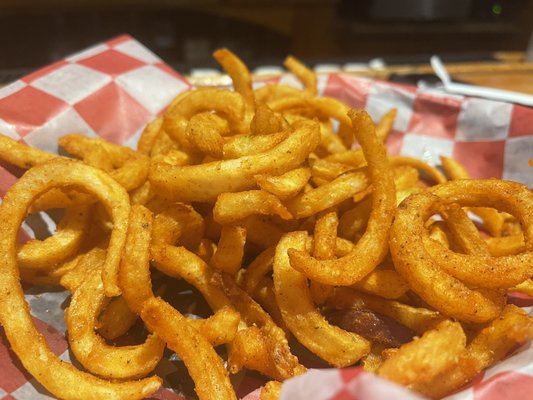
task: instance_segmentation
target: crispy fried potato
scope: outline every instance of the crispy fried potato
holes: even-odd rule
[[[95,374],[109,379],[140,378],[153,371],[163,355],[165,344],[157,335],[150,335],[143,344],[128,346],[116,347],[106,344],[103,338],[97,335],[94,329],[99,315],[110,300],[105,295],[100,272],[94,270],[91,275],[77,288],[72,297],[70,304],[65,313],[68,330],[68,336],[70,347],[77,360],[89,371]]]
[[[383,116],[377,124],[376,127],[376,134],[378,138],[385,142],[392,129],[395,119],[397,115],[397,108],[393,108],[388,111]]]
[[[248,294],[252,295],[261,281],[268,273],[272,271],[273,260],[274,260],[275,247],[269,247],[261,252],[247,267],[244,274],[241,286]]]
[[[57,226],[57,232],[44,240],[31,240],[22,245],[18,250],[17,255],[17,260],[19,267],[37,269],[50,269],[74,255],[79,248],[83,239],[91,213],[89,207],[85,206],[79,206],[66,209],[65,215],[61,220]]]
[[[126,147],[120,146],[99,138],[89,138],[80,134],[70,134],[64,136],[59,139],[59,145],[64,148],[67,152],[80,158],[87,164],[103,170],[107,172],[121,185],[128,191],[135,189],[142,185],[146,180],[149,168],[149,158],[145,155],[134,151]]]
[[[139,315],[145,301],[153,297],[152,286],[150,272],[150,246],[152,238],[153,224],[153,218],[151,212],[143,206],[135,205],[131,209],[129,226],[125,245],[121,260],[118,278],[119,287],[121,288],[122,296],[131,310]]]
[[[241,157],[253,155],[271,150],[285,140],[291,134],[292,130],[287,128],[285,129],[268,134],[258,135],[247,134],[239,135],[234,135],[226,139],[222,146],[222,158],[226,160],[232,159],[236,159]]]
[[[228,306],[224,306],[216,311],[213,315],[206,319],[191,319],[189,323],[202,334],[211,345],[215,347],[224,344],[232,342],[237,332],[240,322],[240,314],[234,309]]]
[[[163,116],[163,129],[170,137],[178,143],[181,149],[186,151],[194,149],[187,137],[187,129],[190,119],[195,115],[202,112],[211,111],[215,111],[218,115],[223,115],[228,122],[230,130],[236,133],[246,133],[246,128],[242,123],[245,111],[243,99],[240,94],[228,90],[213,88],[202,88],[197,90],[188,92],[172,103],[167,109]]]
[[[504,216],[496,210],[494,209],[483,207],[474,207],[470,210],[482,219],[484,228],[493,236],[497,237],[501,235],[504,221]],[[457,160],[441,155],[440,159],[444,170],[449,179],[453,180],[462,179],[470,179],[471,177],[463,165],[460,164]]]
[[[113,298],[101,313],[95,325],[99,335],[108,340],[115,339],[127,333],[137,320],[138,319],[138,315],[130,309],[125,299],[121,296]]]
[[[216,269],[230,274],[234,276],[241,267],[244,254],[244,248],[246,241],[246,229],[238,226],[226,225],[222,229],[220,238],[218,245],[211,261],[211,265]]]
[[[156,163],[151,166],[150,180],[155,192],[164,197],[170,199],[184,201],[207,201],[214,200],[220,193],[251,189],[255,185],[254,175],[266,173],[279,175],[299,166],[302,162],[318,144],[319,135],[317,123],[311,122],[301,122],[287,139],[268,151],[254,155],[246,156],[237,159],[212,162],[201,165],[177,167],[162,163]]]
[[[259,187],[264,190],[277,196],[281,201],[293,197],[303,190],[304,187],[312,175],[308,167],[302,167],[300,168],[296,168],[281,175],[276,176],[265,174],[259,174],[254,177]]]
[[[319,187],[294,197],[285,202],[287,209],[294,218],[305,218],[337,205],[356,194],[365,190],[369,183],[367,175],[361,171],[350,173],[340,176],[334,180]]]
[[[255,113],[251,122],[250,131],[255,135],[267,135],[276,133],[286,129],[289,125],[287,123],[281,115],[272,111],[265,103],[260,102],[256,104],[256,108]]]
[[[5,135],[0,134],[0,159],[10,164],[23,169],[28,169],[32,167],[58,157],[57,155],[45,152],[36,148],[30,147],[18,142],[15,140]]]
[[[223,193],[218,196],[213,211],[213,216],[215,221],[221,224],[227,224],[234,223],[251,215],[255,215],[259,214],[266,215],[277,215],[284,219],[290,219],[293,217],[279,199],[274,195],[262,190],[251,190],[249,191],[230,193]]]
[[[372,209],[368,222],[366,231],[350,254],[335,260],[318,261],[302,251],[289,250],[289,256],[293,267],[299,271],[303,272],[312,279],[329,285],[348,285],[353,284],[367,275],[382,261],[388,250],[388,244],[389,228],[393,218],[395,207],[395,193],[393,176],[388,166],[385,150],[382,143],[376,138],[374,125],[366,112],[362,111],[351,111],[350,116],[355,134],[363,149],[369,165],[369,174],[373,183]],[[294,216],[294,212],[289,205],[289,210]]]
[[[190,323],[183,315],[160,298],[150,298],[144,302],[141,312],[141,317],[148,327],[162,337],[170,348],[177,354],[187,367],[188,371],[195,383],[195,390],[200,399],[216,399],[225,400],[237,398],[234,391],[222,361],[207,340]],[[210,366],[209,373],[205,373],[205,364]]]
[[[368,341],[356,334],[350,333],[329,324],[321,314],[316,310],[307,285],[307,280],[305,276],[290,266],[287,250],[291,249],[306,250],[306,232],[292,232],[283,236],[276,248],[274,263],[274,284],[276,297],[284,321],[291,332],[303,345],[335,367],[344,367],[355,363],[370,351],[370,345]]]
[[[501,311],[504,301],[500,291],[468,288],[462,281],[473,283],[482,288],[507,288],[522,282],[533,274],[527,266],[530,262],[522,263],[531,256],[529,252],[501,257],[491,257],[488,253],[484,255],[472,255],[455,253],[445,248],[435,241],[431,242],[423,226],[424,222],[439,209],[444,199],[449,202],[457,202],[462,206],[482,205],[492,207],[516,214],[522,219],[523,226],[529,229],[528,220],[531,214],[530,190],[518,184],[501,181],[460,180],[437,186],[431,191],[435,194],[425,193],[412,195],[402,203],[397,211],[391,234],[391,251],[396,268],[408,282],[411,288],[427,302],[444,313],[466,321],[482,322],[494,319]],[[433,250],[429,254],[427,249],[430,245],[439,246],[439,251]],[[492,197],[486,196],[485,190],[491,190]],[[512,192],[513,198],[505,195]]]
[[[189,143],[201,152],[216,159],[221,159],[223,156],[223,146],[224,144],[222,136],[226,134],[230,130],[225,120],[222,119],[215,114],[207,112],[203,112],[194,115],[191,117],[187,126],[185,135]]]
[[[265,312],[256,302],[243,291],[238,286],[230,276],[216,273],[211,276],[211,283],[217,288],[222,289],[227,297],[240,313],[245,323],[250,327],[258,327],[261,335],[255,336],[259,341],[259,339],[264,343],[244,342],[245,347],[250,346],[263,349],[261,350],[263,363],[257,365],[253,363],[249,365],[243,364],[236,365],[231,363],[232,355],[230,354],[229,367],[233,372],[237,372],[239,366],[251,368],[257,368],[258,371],[277,380],[284,380],[297,375],[304,373],[306,369],[299,362],[297,357],[292,354],[284,331],[274,323],[270,315]],[[234,352],[230,346],[230,353]]]
[[[251,75],[245,63],[232,52],[225,48],[214,51],[213,56],[224,69],[227,74],[231,77],[235,91],[241,95],[245,103],[246,111],[251,117],[254,111],[254,102],[255,98],[252,87],[252,80]]]
[[[421,160],[406,156],[393,156],[389,158],[391,166],[395,167],[400,166],[410,166],[414,167],[423,172],[431,179],[438,184],[443,183],[447,181],[446,177],[437,169],[429,164]]]
[[[78,185],[93,193],[102,201],[108,204],[109,210],[116,224],[104,264],[109,272],[115,271],[125,239],[129,206],[126,192],[113,179],[96,169],[77,162],[61,160],[52,160],[31,169],[17,182],[9,190],[0,206],[0,217],[2,233],[0,237],[0,306],[3,311],[0,315],[0,321],[13,350],[18,355],[26,369],[34,376],[38,377],[40,383],[58,397],[71,399],[104,398],[143,398],[155,392],[162,382],[156,376],[137,381],[111,382],[80,371],[73,366],[62,362],[49,348],[44,338],[36,329],[29,312],[19,280],[15,256],[17,231],[33,199],[50,188],[65,185]]]
[[[349,171],[353,171],[354,167],[349,165],[331,161],[327,161],[323,159],[312,159],[311,162],[311,173],[313,178],[320,178],[325,180],[330,181],[336,178],[340,175],[345,173]]]
[[[150,155],[155,142],[157,138],[160,133],[163,123],[163,117],[159,116],[153,120],[146,126],[141,135],[137,144],[137,151],[141,153],[146,155]]]
[[[231,278],[218,274],[197,256],[183,248],[165,245],[152,246],[152,255],[156,268],[170,276],[181,277],[194,286],[201,292],[212,309],[216,310],[224,306],[233,306],[241,314],[242,322],[249,326],[255,325],[269,334],[261,336],[267,341],[267,347],[269,351],[269,362],[265,364],[253,364],[252,367],[261,367],[260,372],[265,373],[276,371],[274,378],[283,380],[300,373],[304,371],[298,360],[290,351],[287,340],[283,331],[275,325],[271,318],[264,310],[233,282]],[[233,371],[237,372],[241,365],[233,365]]]
[[[304,86],[304,90],[312,95],[316,95],[317,91],[317,78],[315,73],[300,62],[295,58],[289,55],[284,61],[284,66],[288,69],[300,79]]]
[[[409,290],[409,284],[394,270],[374,270],[360,281],[354,284],[352,287],[363,292],[380,296],[386,299],[398,299]]]
[[[447,320],[442,322],[433,329],[428,331],[420,338],[403,345],[395,354],[383,362],[377,371],[378,375],[408,387],[430,381],[440,374],[452,369],[455,361],[465,349],[466,343],[466,337],[459,323]]]
[[[508,305],[503,310],[501,316],[477,332],[466,349],[456,360],[454,364],[454,369],[441,373],[428,382],[416,382],[411,388],[431,398],[441,398],[455,389],[466,384],[483,370],[506,356],[517,344],[521,344],[533,338],[533,319],[527,315],[524,311],[513,305]]]
[[[103,245],[96,245],[87,251],[78,255],[71,260],[64,263],[51,274],[60,276],[59,280],[60,284],[72,293],[74,293],[76,289],[90,273],[92,271],[96,269],[100,270],[106,259],[107,252]]]
[[[166,204],[163,210],[156,215],[154,220],[153,235],[153,242],[158,243],[179,244],[191,249],[197,248],[205,233],[205,224],[204,219],[192,206],[181,203],[175,203],[170,205]]]

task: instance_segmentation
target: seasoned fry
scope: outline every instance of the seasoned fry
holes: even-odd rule
[[[364,155],[362,149],[355,149],[353,150],[348,150],[344,152],[340,153],[331,154],[324,158],[325,161],[336,162],[353,166],[355,168],[360,168],[366,165],[366,160]]]
[[[332,211],[327,213],[320,217],[318,219],[315,225],[313,248],[313,256],[318,259],[323,260],[332,259],[335,255],[337,232],[338,218],[336,212]]]
[[[213,211],[213,216],[215,221],[221,224],[227,224],[236,222],[252,215],[262,214],[263,215],[277,215],[284,219],[290,219],[292,216],[286,208],[276,196],[265,191],[261,190],[250,190],[250,191],[231,193],[223,193],[218,196]]]
[[[279,132],[289,127],[287,123],[280,114],[274,112],[264,103],[259,102],[256,106],[255,113],[251,122],[250,128],[251,132],[255,135],[266,135],[273,134]]]
[[[275,84],[267,84],[255,90],[254,95],[255,93],[256,102],[262,102],[268,104],[278,99],[286,97],[306,97],[310,95],[308,93],[292,86]]]
[[[0,159],[18,167],[23,169],[27,169],[55,158],[57,158],[57,155],[50,154],[41,150],[24,145],[9,137],[2,134],[0,134]]]
[[[524,238],[522,233],[517,234],[513,235],[498,237],[492,237],[486,238],[488,249],[490,254],[495,257],[500,256],[517,254],[523,252],[525,248]]]
[[[160,298],[151,298],[144,302],[141,312],[141,317],[150,328],[164,339],[167,344],[183,361],[195,383],[195,390],[200,399],[218,399],[222,400],[237,399],[229,379],[228,374],[223,365],[222,361],[208,342],[188,321],[183,315]],[[211,367],[209,373],[205,373],[205,363]]]
[[[500,292],[492,290],[470,289],[462,281],[484,288],[507,288],[522,282],[533,274],[528,259],[531,255],[527,251],[521,254],[499,257],[491,257],[488,253],[484,255],[459,254],[442,247],[438,242],[431,242],[423,226],[423,221],[427,220],[440,206],[444,199],[454,201],[463,206],[481,205],[492,207],[515,214],[522,219],[523,226],[528,229],[532,203],[530,190],[516,183],[500,181],[460,180],[437,186],[433,191],[434,195],[427,192],[413,195],[403,202],[397,211],[391,235],[391,251],[396,268],[409,283],[411,287],[427,302],[445,313],[465,321],[480,322],[492,320],[501,312],[504,301]],[[427,251],[433,244],[438,247],[439,251]],[[491,190],[492,197],[486,197],[484,189]],[[505,195],[512,192],[513,198]],[[526,238],[531,234],[526,231]]]
[[[420,338],[404,345],[393,355],[382,363],[377,372],[381,376],[403,385],[408,386],[418,383],[424,383],[430,381],[440,374],[444,373],[452,368],[456,360],[465,349],[466,343],[466,337],[459,323],[446,320],[442,322],[433,329],[427,332]]]
[[[296,168],[283,174],[276,176],[265,174],[259,174],[254,177],[258,186],[262,189],[275,195],[281,200],[285,200],[295,196],[302,190],[312,175],[308,167],[302,167],[300,168]]]
[[[51,160],[29,170],[18,182],[13,185],[0,206],[0,217],[2,233],[0,237],[0,304],[2,311],[0,320],[10,344],[29,372],[39,378],[39,382],[58,397],[71,399],[98,398],[142,398],[155,392],[162,382],[159,378],[153,377],[138,381],[120,382],[110,382],[80,371],[71,365],[62,362],[49,348],[42,335],[38,333],[32,320],[20,285],[15,256],[15,251],[17,231],[33,199],[50,188],[68,184],[75,184],[85,188],[93,193],[109,205],[109,211],[117,225],[113,231],[104,266],[110,273],[116,269],[125,238],[125,229],[127,224],[120,224],[121,219],[126,221],[130,206],[125,191],[111,178],[99,170],[73,161]],[[46,180],[42,181],[42,176],[47,176]],[[110,289],[116,288],[111,284]]]
[[[280,227],[275,224],[267,217],[257,215],[253,215],[238,223],[247,230],[247,240],[252,243],[258,245],[262,248],[265,248],[276,245],[284,232]]]
[[[265,276],[272,271],[275,251],[275,247],[269,247],[262,252],[249,264],[244,273],[242,284],[243,289],[249,294],[252,295],[263,278]]]
[[[52,273],[52,276],[56,274],[60,275],[60,284],[72,293],[94,269],[100,270],[106,259],[106,249],[98,245],[83,253],[79,254],[73,259],[63,264]]]
[[[319,134],[317,124],[312,122],[301,122],[287,139],[269,151],[232,160],[219,161],[197,166],[189,166],[177,167],[162,163],[152,164],[149,178],[156,193],[168,199],[184,201],[207,201],[214,200],[220,193],[251,189],[254,185],[254,176],[262,173],[281,174],[299,166],[318,144]]]
[[[163,122],[163,117],[157,117],[146,126],[142,133],[137,146],[137,150],[141,153],[149,156],[156,140],[161,130]]]
[[[376,137],[374,125],[366,112],[351,111],[350,115],[354,132],[363,149],[369,165],[369,174],[373,183],[372,209],[368,222],[366,231],[350,254],[336,260],[319,261],[300,251],[289,250],[289,255],[292,267],[304,273],[312,279],[329,285],[348,285],[353,284],[361,279],[373,270],[385,256],[388,249],[388,244],[389,227],[392,221],[396,202],[393,177],[389,169],[384,147]],[[288,210],[296,215],[289,205]]]
[[[376,134],[378,138],[385,142],[392,128],[394,122],[397,115],[397,108],[392,108],[385,114],[383,116],[380,120],[376,126]]]
[[[220,239],[216,250],[211,261],[212,266],[216,269],[233,275],[240,269],[244,253],[244,246],[246,242],[246,229],[238,226],[227,225],[222,228]]]
[[[291,129],[285,129],[268,134],[258,135],[247,134],[243,135],[235,135],[226,139],[222,146],[222,155],[223,159],[235,159],[240,157],[249,156],[270,150],[285,140],[291,133]]]
[[[370,351],[370,345],[368,341],[358,335],[344,331],[337,327],[328,324],[324,317],[316,310],[307,285],[307,280],[305,276],[290,266],[287,250],[291,249],[306,250],[306,232],[293,232],[283,236],[277,247],[274,262],[274,281],[276,297],[283,319],[293,335],[310,350],[335,367],[344,367],[353,364]]]
[[[317,78],[314,72],[308,68],[303,64],[293,57],[289,56],[284,60],[284,66],[297,76],[302,82],[304,86],[305,91],[312,95],[316,95],[317,87]]]
[[[276,326],[268,314],[243,291],[238,288],[231,280],[219,275],[199,258],[182,247],[177,247],[165,245],[152,246],[152,255],[156,267],[168,275],[183,278],[200,291],[213,310],[217,310],[224,306],[234,306],[241,315],[243,322],[250,326],[254,325],[268,332],[268,336],[261,335],[267,342],[266,348],[269,349],[268,363],[245,365],[260,368],[260,372],[269,373],[276,371],[274,378],[283,380],[302,372],[304,368],[298,363],[298,359],[291,353],[285,335],[281,329]],[[235,373],[242,365],[236,364],[232,369]]]
[[[240,323],[240,314],[234,309],[228,306],[224,306],[218,310],[213,315],[206,319],[194,319],[190,320],[190,324],[198,330],[207,340],[213,347],[232,342],[237,332],[238,327]]]
[[[75,254],[80,246],[84,236],[90,216],[90,209],[86,206],[80,206],[67,209],[65,215],[57,227],[57,232],[51,236],[42,241],[36,240],[31,240],[27,242],[18,249],[17,256],[17,260],[19,267],[37,269],[49,269],[64,261]]]
[[[354,284],[353,287],[363,292],[380,296],[386,299],[395,299],[399,298],[409,290],[409,284],[394,270],[375,270],[360,281]]]
[[[149,164],[149,158],[128,148],[114,144],[98,138],[89,138],[80,134],[70,134],[64,136],[59,139],[59,145],[71,154],[80,158],[87,164],[103,170],[107,172],[121,185],[128,191],[135,189],[142,185],[146,180],[148,174]]]
[[[183,245],[192,249],[198,246],[205,232],[205,225],[204,220],[200,214],[191,206],[180,203],[175,203],[169,206],[168,203],[164,210],[154,217],[153,238],[153,243],[163,243]]]
[[[163,127],[164,131],[181,146],[185,150],[189,150],[194,149],[187,137],[187,128],[191,117],[201,112],[210,111],[215,111],[221,114],[227,119],[230,130],[236,130],[237,133],[244,133],[242,123],[244,115],[244,104],[241,94],[227,90],[212,88],[203,88],[195,91],[189,91],[177,101],[172,103],[164,114]]]
[[[324,179],[330,181],[334,179],[340,175],[345,173],[354,169],[353,167],[346,164],[336,163],[337,162],[326,161],[322,159],[316,159],[311,161],[311,173],[314,178],[319,178]]]
[[[108,340],[116,339],[129,331],[129,330],[138,319],[138,315],[130,309],[126,301],[121,295],[120,297],[113,298],[104,309],[98,319],[95,325],[99,335]]]
[[[118,283],[122,292],[122,296],[131,310],[139,315],[143,306],[144,302],[153,297],[152,287],[150,273],[150,245],[152,238],[152,224],[153,220],[151,212],[142,206],[138,205],[132,207],[130,214],[130,219],[126,241],[121,261],[118,277]]]
[[[260,400],[275,400],[279,399],[280,394],[281,390],[281,383],[276,381],[270,381],[265,384],[265,385],[261,390],[260,396]]]
[[[224,69],[227,74],[231,77],[235,91],[243,97],[247,113],[253,115],[254,109],[254,95],[252,87],[252,80],[251,75],[245,63],[229,50],[225,48],[214,51],[213,56]]]
[[[484,228],[493,236],[497,237],[501,235],[504,221],[504,216],[496,210],[494,209],[483,207],[474,207],[470,209],[482,219]],[[462,179],[470,179],[471,177],[464,167],[457,161],[451,158],[441,155],[440,159],[444,170],[449,179],[453,180]]]
[[[216,159],[221,159],[223,156],[223,146],[224,144],[222,136],[228,132],[229,128],[219,116],[206,112],[202,113],[196,114],[190,118],[185,135],[191,145],[201,152]]]
[[[447,181],[446,177],[436,168],[421,160],[416,159],[411,157],[403,156],[394,156],[390,158],[390,164],[395,167],[400,166],[410,166],[414,167],[423,172],[437,184],[443,183]]]
[[[100,271],[95,271],[77,288],[73,295],[69,306],[65,314],[69,334],[68,337],[70,346],[77,360],[89,371],[97,375],[111,379],[135,378],[144,377],[154,369],[164,354],[165,343],[156,335],[150,335],[143,344],[130,346],[114,347],[105,343],[104,339],[96,334],[94,330],[98,316],[109,300],[105,297]]]
[[[428,382],[415,382],[412,387],[419,392],[432,398],[440,398],[473,379],[480,371],[506,356],[517,344],[521,344],[533,338],[533,321],[523,310],[509,304],[503,310],[500,318],[496,319],[477,333],[467,347],[454,364],[454,369],[438,375]]]
[[[271,317],[250,297],[236,285],[236,284],[229,276],[221,274],[213,274],[211,280],[212,284],[216,287],[223,290],[225,295],[233,304],[240,313],[245,323],[251,328],[259,328],[260,334],[256,338],[264,343],[259,343],[255,340],[251,342],[245,342],[244,347],[258,347],[262,349],[262,363],[258,365],[242,365],[247,367],[256,366],[258,371],[277,380],[284,380],[297,375],[304,373],[306,369],[299,362],[297,357],[292,354],[284,331],[274,323]],[[234,365],[231,361],[233,357],[230,353],[229,366],[230,370],[238,372],[238,365]]]
[[[301,194],[286,201],[285,204],[289,212],[295,218],[305,218],[323,211],[340,203],[365,190],[368,185],[368,176],[363,172],[359,171],[357,172],[349,173],[340,176],[334,180],[310,191]]]

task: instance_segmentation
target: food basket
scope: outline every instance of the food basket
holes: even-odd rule
[[[75,132],[134,147],[147,123],[160,113],[175,96],[190,87],[188,81],[132,37],[121,36],[73,55],[24,77],[0,90],[0,131],[16,140],[49,152],[58,153],[57,140],[63,134]],[[387,146],[390,153],[414,156],[434,165],[439,165],[439,155],[452,156],[465,165],[474,178],[497,177],[533,185],[533,169],[527,162],[533,155],[533,108],[477,98],[448,95],[438,90],[424,89],[340,74],[319,75],[319,93],[340,99],[355,108],[365,108],[375,121],[393,106],[398,112]],[[284,383],[281,399],[375,399],[379,398],[414,399],[420,396],[357,368],[315,370]],[[448,397],[455,399],[481,399],[528,398],[533,392],[533,348],[530,342],[501,362],[478,376],[471,385]],[[64,335],[66,329],[63,314],[69,293],[56,290],[50,291],[37,287],[27,287],[25,293],[35,322],[54,352],[66,361],[72,361]],[[24,369],[3,335],[0,347],[0,396],[7,399],[45,399],[51,396]],[[164,387],[152,397],[162,399],[180,399],[187,391],[176,377],[176,362],[171,357],[162,361],[155,372],[164,378]],[[260,386],[265,382],[253,374],[240,374],[233,378],[240,398],[257,399]],[[0,198],[17,179],[14,172],[0,166]],[[20,234],[22,240],[35,234],[39,221],[26,221]],[[533,299],[516,295],[510,301],[532,312]],[[291,85],[300,84],[291,74],[272,79]]]

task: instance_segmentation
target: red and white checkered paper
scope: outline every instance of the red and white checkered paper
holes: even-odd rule
[[[190,87],[186,80],[130,36],[122,36],[108,42],[97,45],[29,75],[0,90],[0,132],[42,150],[57,153],[57,139],[64,134],[78,132],[134,147],[146,123],[163,110],[173,97]],[[390,152],[414,156],[437,165],[439,154],[450,155],[464,163],[475,177],[496,177],[514,180],[533,186],[533,172],[526,161],[533,156],[533,109],[517,105],[480,99],[446,95],[440,92],[339,74],[319,76],[319,90],[321,94],[341,99],[351,106],[367,109],[374,119],[378,119],[393,106],[399,110],[388,145]],[[357,368],[316,370],[285,382],[282,391],[281,399],[418,399],[418,395]],[[449,398],[485,400],[527,397],[533,393],[533,347],[529,343],[513,356],[481,374],[470,387],[462,390]],[[64,335],[66,329],[61,306],[69,294],[61,291],[50,293],[31,287],[25,293],[36,324],[55,353],[66,361],[71,361]],[[24,370],[0,329],[0,397],[7,399],[47,399],[51,396]],[[165,379],[165,387],[152,397],[160,399],[184,399],[179,393],[180,383],[176,381],[176,366],[169,360],[163,360],[156,372]],[[241,375],[235,380],[239,396],[248,400],[258,399],[258,388],[263,382],[254,375]],[[12,174],[0,166],[0,198],[16,180]],[[514,302],[525,307],[533,306],[532,299],[514,298]],[[279,79],[283,83],[299,85],[293,76],[287,75]]]

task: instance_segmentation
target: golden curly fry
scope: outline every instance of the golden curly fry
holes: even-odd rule
[[[195,383],[195,390],[201,400],[215,399],[224,400],[236,399],[236,396],[222,361],[207,340],[190,323],[182,314],[160,298],[150,298],[144,302],[141,312],[141,317],[150,328],[165,340],[167,344],[183,361],[187,367],[188,371]],[[209,365],[209,374],[205,369],[205,365]]]
[[[251,189],[255,184],[254,176],[263,173],[282,174],[300,165],[314,149],[318,145],[319,133],[317,124],[310,121],[304,122],[295,127],[295,131],[282,142],[270,150],[265,152],[230,160],[212,162],[200,165],[177,167],[162,163],[152,164],[149,178],[155,192],[164,198],[182,201],[210,201],[215,199],[220,193]]]
[[[533,216],[533,196],[528,188],[516,183],[492,180],[459,180],[437,186],[428,192],[412,195],[401,204],[397,211],[391,234],[391,252],[396,268],[408,282],[411,288],[427,302],[444,313],[464,321],[481,322],[492,320],[499,315],[504,304],[503,293],[485,288],[507,288],[522,282],[533,274],[533,268],[530,259],[533,255],[528,251],[519,254],[493,258],[488,252],[484,254],[461,254],[450,251],[437,242],[431,240],[424,226],[425,221],[436,212],[450,203],[455,202],[462,206],[489,206],[516,215],[521,221],[526,230],[525,235],[527,242],[532,234],[529,221]],[[471,289],[465,284],[475,285],[480,289]],[[490,197],[486,196],[487,190],[491,193]]]
[[[50,349],[42,336],[36,329],[29,312],[19,280],[15,254],[17,232],[33,199],[50,188],[65,185],[77,185],[92,193],[107,205],[117,225],[113,233],[104,266],[110,273],[116,269],[125,238],[125,224],[119,225],[121,220],[127,221],[129,205],[124,189],[105,173],[94,168],[76,162],[57,159],[47,162],[31,169],[9,190],[0,206],[0,293],[0,322],[13,349],[29,372],[38,379],[41,384],[58,397],[71,399],[106,398],[141,399],[155,392],[162,382],[157,376],[138,381],[111,382],[81,371],[72,366],[61,361]]]
[[[289,249],[305,250],[307,236],[305,232],[292,232],[284,235],[277,246],[274,261],[274,287],[277,301],[284,321],[291,332],[299,341],[311,351],[335,367],[345,367],[355,363],[370,351],[370,343],[365,339],[354,333],[347,332],[335,326],[330,325],[322,315],[316,310],[307,285],[307,279],[303,274],[291,267],[287,253]]]
[[[382,261],[388,250],[388,243],[389,231],[395,208],[395,193],[393,176],[389,168],[384,147],[375,134],[375,128],[368,114],[363,111],[351,111],[349,115],[352,121],[353,130],[362,148],[368,163],[368,171],[373,184],[372,201],[372,208],[365,232],[350,254],[338,259],[320,261],[313,258],[303,251],[289,250],[289,257],[294,268],[304,273],[312,279],[326,284],[347,286],[356,283],[369,273]],[[295,214],[291,207],[287,207],[291,213]]]

